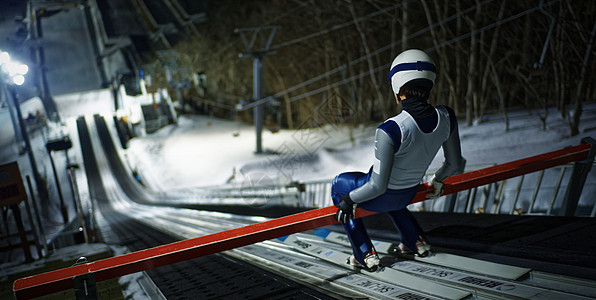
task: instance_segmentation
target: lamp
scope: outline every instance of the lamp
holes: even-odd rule
[[[7,83],[11,85],[21,85],[24,83],[25,79],[24,75],[28,73],[29,68],[26,64],[22,64],[16,61],[11,60],[9,53],[0,50],[0,67],[4,74],[6,75]]]
[[[34,179],[37,187],[39,196],[42,197],[42,200],[47,200],[47,191],[41,186],[45,185],[39,174],[35,157],[32,148],[26,125],[23,119],[17,92],[16,87],[22,85],[25,81],[24,75],[28,73],[28,66],[11,59],[10,55],[7,52],[0,50],[0,80],[2,80],[13,99],[15,108],[16,109],[17,119],[23,138],[25,142],[25,146],[30,162]],[[60,192],[59,193],[61,210],[65,225],[68,221],[67,211]]]

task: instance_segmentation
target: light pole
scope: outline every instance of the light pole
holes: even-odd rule
[[[50,160],[55,179],[58,194],[60,203],[60,208],[63,219],[64,224],[67,224],[69,220],[68,215],[68,211],[67,207],[64,202],[64,198],[62,194],[60,182],[58,178],[59,177],[56,169],[53,156],[53,152],[62,150],[66,151],[72,147],[72,143],[68,137],[63,137],[65,138],[48,141],[46,144],[46,147]],[[68,160],[68,154],[66,154],[67,158]]]
[[[28,69],[27,65],[21,64],[10,59],[10,55],[6,52],[0,50],[0,79],[4,85],[5,84],[15,106],[18,123],[25,145],[25,149],[28,155],[38,193],[42,200],[45,200],[46,193],[42,192],[42,188],[45,184],[39,174],[35,157],[31,146],[31,142],[23,119],[17,92],[16,88],[24,83],[25,79],[24,75],[28,73]]]
[[[263,96],[263,76],[262,72],[263,64],[263,60],[266,55],[275,53],[275,51],[269,49],[275,33],[279,26],[261,26],[263,27],[249,28],[241,28],[235,29],[235,33],[239,33],[247,49],[247,53],[244,54],[240,54],[240,57],[245,57],[249,56],[253,58],[253,101],[258,102],[262,100]],[[262,133],[264,114],[264,103],[259,103],[254,108],[254,120],[256,132],[256,149],[255,153],[259,154],[263,153],[262,146]],[[266,41],[260,40],[264,46],[262,50],[258,51],[254,50],[255,43],[259,37],[265,31],[270,31]],[[249,41],[244,34],[249,32],[253,34]]]
[[[253,54],[253,97],[256,102],[263,97],[262,70],[262,64],[264,55],[258,54]],[[260,104],[254,108],[254,120],[256,132],[256,153],[261,155],[262,151],[262,133],[264,114],[264,104]]]

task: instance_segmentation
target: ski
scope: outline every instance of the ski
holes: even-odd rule
[[[473,289],[475,293],[489,298],[496,297],[507,297],[529,299],[589,299],[586,297],[561,291],[557,291],[515,282],[516,278],[510,279],[503,277],[507,277],[507,270],[514,270],[518,267],[497,264],[444,253],[439,253],[429,257],[434,259],[439,263],[433,263],[426,257],[422,258],[416,257],[416,261],[409,260],[399,261],[390,266],[393,269],[419,276],[453,286],[459,286],[463,289]],[[324,229],[319,229],[315,231],[316,238],[310,240],[316,243],[320,240],[334,243],[341,246],[350,247],[349,241],[346,235]],[[382,253],[378,249],[390,254],[395,245],[391,243],[380,241],[373,241],[378,253]],[[492,276],[486,272],[496,269],[504,273],[502,277]],[[406,255],[411,259],[415,255]],[[509,268],[500,268],[504,266]]]
[[[495,263],[446,253],[439,253],[433,252],[428,257],[420,257],[409,255],[408,258],[414,258],[415,260],[435,265],[462,270],[479,274],[478,270],[481,270],[483,275],[491,276],[511,280],[517,280],[532,270],[531,269],[514,266]],[[331,231],[324,228],[319,228],[313,233],[317,236],[322,238],[327,241],[350,247],[350,243],[346,235]],[[378,253],[391,254],[395,254],[397,245],[388,242],[372,240],[373,244]]]
[[[531,269],[495,263],[461,256],[445,253],[433,253],[426,257],[415,257],[415,261],[420,261],[431,264],[436,265],[463,270],[471,272],[478,273],[481,269],[482,274],[505,279],[512,280],[517,280],[531,271]]]
[[[579,300],[586,300],[591,298],[578,295],[527,285],[512,281],[471,274],[466,272],[450,269],[445,269],[438,266],[428,265],[415,261],[404,260],[397,262],[390,267],[394,269],[412,274],[418,275],[451,285],[458,286],[465,288],[474,289],[475,293],[481,296],[489,298],[501,298],[505,297],[509,298],[528,299],[549,299],[556,300],[560,299]]]
[[[470,292],[459,289],[448,287],[444,285],[438,284],[432,281],[415,276],[390,268],[382,268],[374,272],[361,272],[368,276],[379,280],[400,285],[401,286],[424,292],[434,296],[455,300],[464,298],[472,294]],[[285,244],[291,246],[298,251],[315,257],[320,259],[348,269],[354,270],[357,269],[351,266],[346,262],[349,255],[343,252],[317,245],[306,240],[300,238],[293,235],[289,235],[278,239]]]
[[[285,266],[288,270],[283,272],[299,272],[320,280],[319,284],[338,286],[353,294],[343,296],[351,298],[373,297],[379,299],[408,299],[431,300],[439,300],[444,298],[432,296],[404,288],[398,285],[368,277],[363,274],[355,274],[351,272],[347,272],[343,267],[327,264],[310,255],[302,253],[298,256],[296,252],[284,251],[280,251],[279,248],[254,245],[250,245],[239,249],[269,263]],[[315,282],[309,279],[310,285]],[[283,245],[278,243],[274,244]]]

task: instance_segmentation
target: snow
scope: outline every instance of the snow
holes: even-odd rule
[[[131,140],[127,155],[131,167],[137,169],[148,186],[154,189],[163,191],[225,184],[230,181],[241,182],[258,173],[286,182],[297,181],[307,182],[321,180],[330,180],[339,173],[349,171],[366,171],[371,167],[373,156],[374,130],[378,124],[356,127],[327,125],[322,127],[296,130],[282,130],[277,133],[263,131],[263,144],[266,154],[255,154],[256,145],[254,129],[251,125],[239,122],[217,119],[205,116],[181,116],[177,125],[170,125],[153,134]],[[596,138],[596,103],[585,103],[579,136],[569,138],[569,126],[556,110],[549,110],[546,130],[542,130],[542,123],[536,114],[524,111],[510,113],[510,130],[506,132],[503,117],[491,116],[483,122],[470,126],[459,124],[463,155],[467,161],[467,169],[474,169],[519,159],[579,144],[582,137],[591,136]],[[443,159],[441,151],[431,165],[430,170],[439,168]],[[356,137],[351,141],[350,136]]]
[[[255,154],[256,144],[253,126],[237,122],[216,119],[204,116],[185,116],[180,118],[177,126],[169,126],[154,134],[131,140],[127,155],[132,165],[138,169],[144,179],[150,182],[150,186],[163,190],[224,184],[231,178],[235,169],[239,179],[256,172],[267,173],[271,178],[279,177],[288,181],[326,179],[339,168],[349,166],[355,169],[362,168],[373,160],[353,161],[350,166],[341,161],[343,154],[342,146],[347,143],[348,128],[328,126],[322,128],[293,131],[284,129],[275,134],[268,131],[263,132],[265,154]],[[353,129],[358,133],[372,134],[375,129],[368,127]],[[341,150],[332,153],[336,148]]]
[[[58,111],[62,120],[67,120],[68,118],[94,114],[107,111],[113,111],[114,107],[113,100],[111,100],[112,96],[110,89],[104,89],[102,90],[96,90],[78,93],[65,94],[54,97]]]

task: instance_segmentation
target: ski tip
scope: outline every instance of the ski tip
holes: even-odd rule
[[[290,236],[288,235],[280,237],[277,238],[277,239],[282,242],[286,242],[284,241]]]
[[[331,231],[327,229],[323,228],[319,228],[314,231],[314,235],[322,238],[326,238],[330,233]]]

